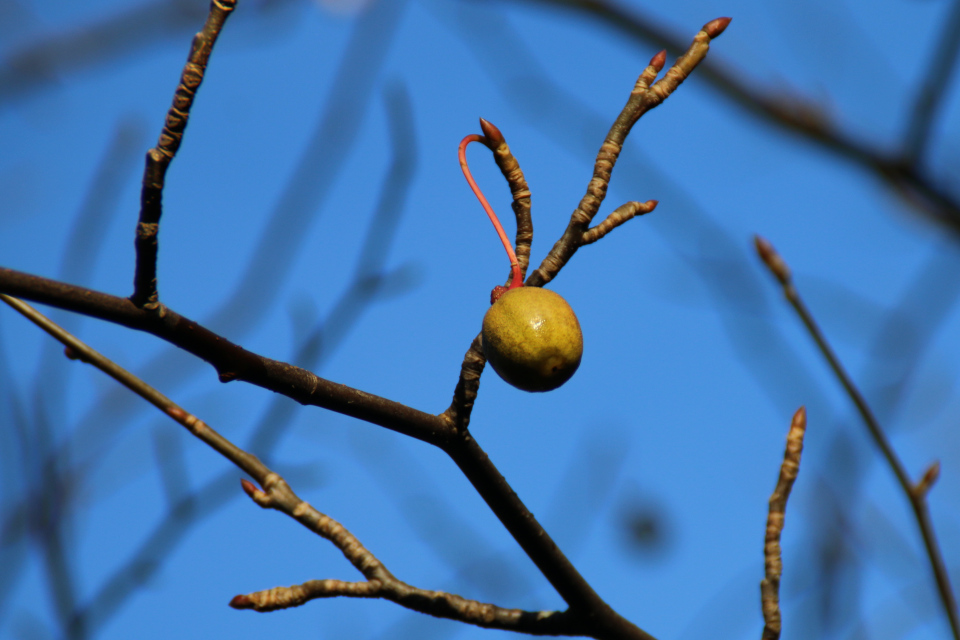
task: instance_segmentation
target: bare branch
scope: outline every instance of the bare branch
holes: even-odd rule
[[[532,286],[543,286],[554,278],[583,243],[590,223],[596,215],[606,195],[612,172],[626,139],[632,128],[642,115],[662,103],[706,56],[712,39],[720,35],[730,22],[730,18],[718,18],[705,25],[695,36],[691,45],[659,81],[653,83],[665,63],[665,52],[660,52],[653,57],[638,79],[629,99],[609,131],[597,156],[593,174],[584,196],[572,214],[568,227],[538,268],[527,279],[526,284]],[[611,229],[617,225],[611,224]]]
[[[518,162],[510,150],[501,131],[493,124],[481,118],[480,125],[484,135],[484,144],[493,152],[495,160],[510,188],[513,199],[512,205],[515,215],[517,229],[515,243],[515,252],[522,277],[526,277],[530,256],[533,233],[533,227],[531,213],[531,193]],[[441,415],[450,420],[459,432],[468,428],[473,405],[479,389],[479,381],[486,362],[482,349],[480,335],[474,339],[465,355],[451,404]]]
[[[781,614],[779,606],[779,588],[782,571],[782,558],[780,541],[783,528],[786,506],[791,491],[798,474],[806,426],[806,409],[802,407],[794,414],[787,438],[787,443],[776,487],[770,498],[764,545],[765,577],[761,584],[761,606],[765,624],[761,640],[778,640],[781,632]]]
[[[370,422],[429,443],[435,444],[450,436],[451,431],[446,420],[387,399],[323,379],[304,369],[252,353],[168,308],[164,308],[163,316],[136,307],[130,300],[6,269],[0,267],[0,292],[75,312],[152,334],[210,363],[217,371],[221,382],[242,380],[286,396],[306,405],[319,406]]]
[[[957,615],[956,600],[933,528],[925,498],[926,490],[918,491],[909,478],[901,462],[868,404],[842,365],[794,286],[789,268],[771,244],[763,238],[756,236],[755,243],[758,254],[783,287],[785,296],[801,320],[858,411],[869,433],[883,455],[910,503],[924,543],[939,595],[955,639],[960,640],[960,622]]]
[[[657,205],[659,201],[651,200],[644,203],[634,201],[628,202],[618,208],[610,214],[599,224],[591,228],[584,232],[581,241],[583,245],[590,244],[602,238],[609,232],[633,218],[651,212]]]
[[[517,227],[515,245],[515,252],[522,275],[525,279],[529,263],[531,246],[533,237],[533,229],[531,213],[531,193],[518,162],[511,151],[499,129],[491,123],[481,118],[480,125],[486,139],[485,143],[494,155],[494,159],[508,183],[513,198],[512,205],[515,215]]]
[[[478,334],[472,342],[464,357],[459,377],[451,404],[440,416],[449,420],[452,426],[460,433],[468,428],[473,406],[478,393],[480,378],[486,364],[486,360],[482,350],[481,336]]]
[[[239,609],[253,609],[257,611],[270,611],[302,605],[312,599],[337,597],[378,598],[392,601],[409,609],[436,617],[451,619],[481,627],[506,630],[533,635],[548,635],[567,636],[590,635],[590,631],[582,619],[569,612],[542,611],[533,612],[504,608],[463,598],[455,594],[419,589],[394,579],[386,581],[347,582],[338,580],[312,580],[299,585],[283,587],[237,596],[230,602],[230,606]]]
[[[826,114],[824,108],[810,100],[784,95],[781,90],[761,88],[746,80],[743,73],[713,60],[705,64],[698,74],[722,95],[747,112],[773,125],[799,135],[804,139],[880,178],[919,211],[932,217],[956,234],[960,234],[960,203],[948,184],[939,181],[921,168],[900,150],[885,151],[877,145],[859,139],[851,132],[840,129]],[[571,9],[597,18],[613,29],[637,40],[675,52],[683,51],[684,40],[653,20],[624,5],[604,0],[537,0],[544,4]]]
[[[137,255],[132,300],[138,307],[156,309],[160,306],[157,288],[156,265],[158,246],[157,236],[162,209],[162,196],[167,168],[174,157],[181,143],[195,95],[202,81],[212,49],[226,20],[234,9],[237,0],[212,0],[208,16],[203,28],[194,38],[188,60],[185,65],[156,147],[149,150],[147,154],[141,196],[141,210],[136,232],[135,246]]]
[[[1,299],[65,345],[70,357],[93,365],[142,397],[186,428],[195,436],[258,481],[263,491],[246,479],[241,480],[243,490],[261,507],[275,509],[295,519],[307,528],[333,543],[353,566],[367,578],[367,582],[344,582],[337,580],[316,580],[294,587],[278,588],[233,598],[230,604],[235,608],[249,608],[265,611],[298,606],[314,598],[339,596],[384,598],[416,611],[489,628],[508,629],[538,635],[582,635],[591,633],[584,619],[569,613],[551,612],[529,612],[503,608],[463,598],[454,594],[418,589],[399,580],[339,522],[320,512],[296,495],[285,480],[249,453],[239,448],[195,416],[187,412],[139,378],[95,351],[22,301],[0,294]]]

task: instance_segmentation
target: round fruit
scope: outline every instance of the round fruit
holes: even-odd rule
[[[498,375],[511,385],[526,391],[539,392],[552,390],[564,384],[576,371],[581,361],[583,345],[582,334],[578,320],[568,303],[559,295],[549,290],[536,287],[521,286],[507,291],[488,310],[483,320],[482,341],[484,355]]]

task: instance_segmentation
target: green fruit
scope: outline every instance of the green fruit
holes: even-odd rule
[[[573,375],[581,362],[583,343],[579,322],[569,304],[559,295],[547,289],[523,286],[506,291],[490,308],[483,319],[482,342],[484,355],[493,368],[503,380],[520,389],[533,392],[549,391],[562,385]]]

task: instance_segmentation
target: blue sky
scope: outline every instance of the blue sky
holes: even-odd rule
[[[768,237],[789,262],[810,307],[871,402],[913,477],[941,459],[942,475],[930,498],[934,522],[954,578],[960,569],[957,274],[960,260],[956,233],[924,216],[861,166],[745,112],[697,73],[633,129],[600,216],[627,200],[660,200],[658,209],[581,250],[551,285],[577,312],[586,341],[582,367],[564,387],[546,394],[524,394],[485,371],[470,430],[593,587],[621,613],[659,638],[758,638],[764,521],[791,415],[800,404],[808,407],[808,442],[784,533],[784,638],[946,638],[948,634],[907,504],[840,389],[751,250],[754,232]],[[534,265],[560,235],[586,186],[598,146],[656,48],[589,17],[545,3],[411,1],[353,6],[241,1],[215,49],[182,145],[167,175],[160,239],[159,286],[164,304],[260,354],[291,362],[311,328],[329,319],[321,359],[304,363],[324,377],[436,413],[448,406],[464,352],[479,329],[490,291],[508,272],[502,248],[460,174],[455,147],[483,116],[501,128],[533,191]],[[160,557],[159,569],[96,628],[97,637],[506,637],[505,633],[460,627],[376,601],[318,600],[296,610],[261,615],[227,608],[232,595],[314,579],[359,577],[335,548],[279,514],[258,509],[239,490],[240,472],[94,370],[64,360],[46,337],[11,311],[0,310],[1,470],[5,516],[46,476],[17,445],[16,428],[43,451],[42,432],[66,451],[59,523],[79,605],[87,604],[170,516],[170,501],[209,486],[197,517]],[[151,5],[111,2],[4,2],[0,96],[0,265],[119,295],[130,294],[143,153],[154,144],[205,3],[192,1],[155,13],[116,41],[103,37],[15,86],[8,71],[16,53]],[[426,445],[340,415],[296,404],[249,385],[217,383],[215,373],[150,336],[59,314],[67,327],[284,474],[306,500],[353,531],[401,580],[511,607],[554,610],[563,604],[447,458]],[[759,90],[813,101],[839,130],[880,150],[897,150],[951,6],[942,0],[775,3],[692,0],[667,5],[627,4],[688,42],[705,22],[725,14],[735,18],[708,58]],[[23,534],[2,549],[10,570],[0,610],[0,637],[43,638],[61,636],[40,544]],[[938,183],[957,191],[960,91],[946,91],[921,167]],[[376,239],[388,285],[372,302],[346,298],[372,220],[396,233]],[[487,153],[477,144],[469,149],[472,170],[512,235],[508,192]],[[395,152],[412,164],[412,180],[395,201],[396,223],[375,215]],[[79,246],[71,247],[71,229],[100,174],[108,186],[89,208],[102,214]],[[392,148],[390,110],[408,103],[412,143]],[[655,533],[631,538],[630,522],[646,522]],[[273,238],[258,260],[261,238]]]

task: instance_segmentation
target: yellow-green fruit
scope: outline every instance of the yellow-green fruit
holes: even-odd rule
[[[549,391],[562,385],[575,373],[581,361],[583,345],[582,334],[579,323],[569,304],[559,295],[547,289],[523,286],[506,291],[489,309],[483,319],[482,342],[484,355],[497,373],[509,384],[526,391]]]

